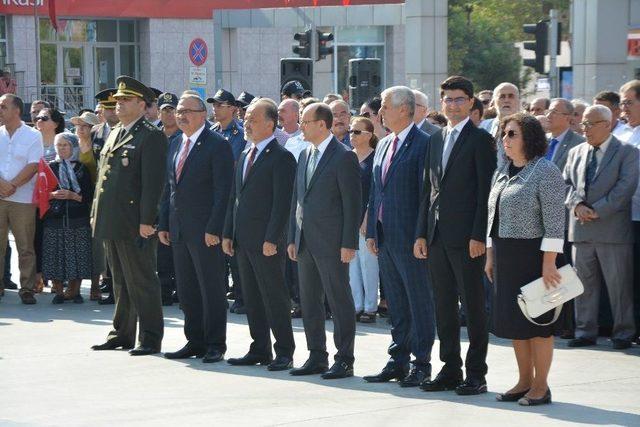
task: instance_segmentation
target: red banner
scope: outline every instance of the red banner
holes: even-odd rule
[[[368,5],[375,4],[404,3],[404,0],[247,0],[243,1],[233,0],[117,0],[54,0],[54,7],[58,17],[101,17],[158,18],[208,19],[212,17],[214,10],[225,9],[240,9],[291,7],[329,6]],[[38,5],[39,13],[44,16],[48,15],[51,0],[0,0],[0,13],[10,15],[33,15],[34,3]]]

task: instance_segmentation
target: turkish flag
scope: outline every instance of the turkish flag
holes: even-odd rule
[[[38,172],[32,198],[32,203],[38,207],[41,220],[49,209],[49,204],[50,192],[57,188],[58,184],[58,180],[49,165],[41,158],[38,165]]]
[[[50,0],[48,1],[49,7],[49,16],[51,23],[52,27],[54,28],[57,33],[58,29],[58,25],[56,13],[56,0]]]

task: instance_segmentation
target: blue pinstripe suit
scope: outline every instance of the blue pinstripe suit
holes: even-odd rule
[[[424,174],[424,162],[430,137],[425,133],[413,125],[403,143],[398,148],[388,169],[384,183],[382,181],[382,170],[388,151],[391,147],[395,135],[392,134],[380,141],[375,154],[369,203],[367,226],[367,238],[375,239],[379,249],[379,267],[386,298],[391,316],[392,330],[392,342],[388,351],[391,357],[389,364],[403,366],[409,362],[411,353],[415,356],[415,364],[430,370],[430,355],[435,335],[433,298],[427,278],[426,260],[417,260],[413,255],[413,247]],[[382,222],[377,221],[381,204],[383,205]]]

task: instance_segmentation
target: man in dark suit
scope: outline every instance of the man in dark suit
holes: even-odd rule
[[[167,161],[167,181],[162,201],[159,238],[164,245],[172,245],[178,294],[181,306],[185,316],[184,332],[188,343],[177,352],[165,353],[165,357],[171,359],[202,357],[205,364],[222,360],[226,349],[226,301],[224,275],[224,256],[221,249],[221,238],[232,179],[234,163],[231,148],[225,139],[205,126],[206,107],[202,99],[195,95],[184,95],[180,100],[175,112],[178,125],[183,132],[182,137],[172,141]]]
[[[424,161],[430,137],[414,124],[415,95],[408,87],[396,86],[382,92],[382,105],[380,110],[384,125],[393,132],[378,144],[374,160],[367,221],[367,248],[378,257],[381,276],[392,324],[392,342],[388,350],[390,358],[380,374],[364,377],[367,382],[386,382],[396,378],[404,388],[417,386],[431,375],[430,355],[435,335],[433,302],[427,276],[426,261],[414,258],[412,250],[423,182]],[[411,353],[415,356],[412,369],[408,371]]]
[[[413,92],[415,96],[416,102],[416,106],[414,114],[414,122],[418,128],[426,133],[430,136],[440,130],[440,127],[431,123],[427,120],[427,116],[429,112],[429,100],[426,94],[418,90],[414,89]]]
[[[114,96],[117,100],[116,112],[121,123],[113,128],[101,152],[92,215],[93,237],[104,241],[105,250],[113,276],[113,287],[116,305],[113,320],[113,327],[105,343],[92,346],[92,350],[113,350],[119,347],[132,348],[136,337],[136,325],[139,318],[140,327],[138,347],[129,352],[134,356],[154,354],[160,351],[164,328],[159,280],[156,273],[156,245],[154,224],[158,214],[158,204],[163,187],[167,149],[167,140],[164,134],[144,118],[145,103],[155,96],[151,90],[133,78],[121,75],[117,80],[118,89]]]
[[[349,283],[348,264],[354,257],[357,248],[361,198],[360,169],[356,155],[340,142],[330,133],[333,117],[330,109],[326,104],[316,103],[308,106],[303,112],[301,126],[305,140],[312,144],[300,154],[293,191],[287,249],[290,258],[298,263],[303,321],[310,357],[302,367],[289,371],[293,375],[308,375],[321,373],[324,379],[343,378],[353,375],[355,328],[355,309]],[[326,295],[334,319],[334,340],[337,351],[334,365],[328,370],[328,355],[326,348],[324,299]]]
[[[473,103],[473,84],[463,76],[451,76],[440,85],[442,109],[448,121],[448,126],[432,136],[425,162],[425,183],[417,226],[414,254],[418,259],[427,259],[436,307],[436,321],[440,345],[440,356],[444,366],[434,380],[424,382],[420,387],[426,391],[455,390],[460,396],[487,392],[485,377],[487,372],[486,358],[488,345],[488,334],[483,275],[487,218],[487,204],[492,175],[496,166],[496,156],[491,135],[475,126],[469,116]],[[469,347],[466,357],[466,381],[462,381],[462,368],[458,303],[459,297],[464,301],[469,339]]]
[[[249,106],[245,115],[244,129],[247,140],[251,142],[251,147],[239,156],[227,209],[224,231],[223,248],[226,255],[237,257],[250,333],[253,341],[245,357],[228,359],[228,364],[243,365],[267,364],[270,371],[291,369],[295,346],[291,323],[291,305],[284,277],[287,222],[296,167],[296,161],[292,154],[280,145],[273,134],[278,121],[278,107],[271,99],[263,98]],[[272,361],[270,330],[274,333],[276,358]]]

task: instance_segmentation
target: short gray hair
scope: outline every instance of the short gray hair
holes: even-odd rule
[[[574,107],[572,103],[568,99],[564,98],[555,98],[551,99],[550,104],[555,102],[556,103],[563,105],[567,113],[571,115],[574,111]]]
[[[588,113],[592,112],[592,111],[597,113],[599,117],[603,120],[607,120],[610,124],[612,120],[612,114],[611,110],[607,107],[603,105],[591,105],[586,108],[584,114],[585,115]]]
[[[201,110],[207,111],[207,107],[203,99],[198,95],[186,92],[181,95],[180,100],[183,100],[192,99],[197,101],[199,105]]]
[[[405,105],[408,109],[409,117],[413,117],[415,110],[415,96],[412,90],[405,86],[394,86],[384,90],[381,94],[382,100],[389,96],[391,104],[395,107],[399,107]]]
[[[256,100],[254,99],[255,102],[252,101],[249,106],[252,110],[258,107],[264,107],[263,113],[266,120],[273,122],[273,128],[274,132],[278,122],[278,104],[273,100],[269,98],[259,98]]]
[[[429,100],[428,95],[427,95],[422,92],[418,90],[414,89],[413,92],[415,97],[416,103],[419,103],[423,105],[428,108],[429,104]]]
[[[504,82],[502,83],[501,83],[497,86],[496,87],[493,92],[493,98],[495,99],[499,98],[499,91],[503,89],[504,88],[510,88],[514,89],[517,96],[520,97],[520,94],[519,89],[515,84],[508,82]]]

